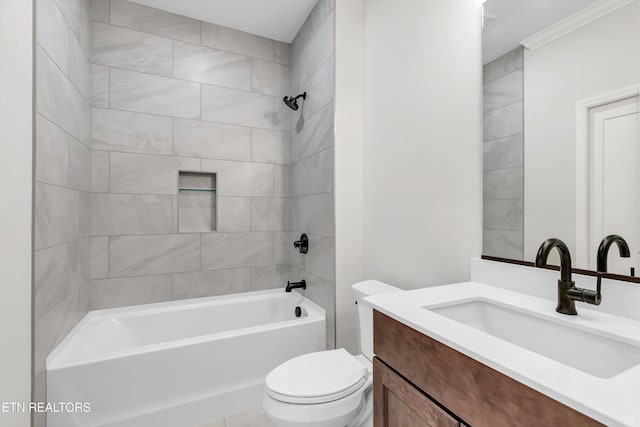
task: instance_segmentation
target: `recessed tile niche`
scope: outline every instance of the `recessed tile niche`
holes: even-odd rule
[[[178,182],[178,227],[180,233],[207,232],[216,230],[216,173],[203,173],[180,171]]]

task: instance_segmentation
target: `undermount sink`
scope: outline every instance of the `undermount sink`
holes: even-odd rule
[[[602,378],[611,378],[640,364],[640,348],[617,340],[576,328],[560,319],[554,320],[547,319],[507,306],[483,299],[475,299],[424,307],[427,310],[553,360],[591,375]]]

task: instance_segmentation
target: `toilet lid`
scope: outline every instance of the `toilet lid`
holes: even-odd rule
[[[367,381],[368,373],[366,367],[344,349],[338,349],[307,354],[294,358],[282,364],[270,372],[266,378],[267,393],[273,398],[284,402],[305,404],[330,402],[349,395],[357,390]]]

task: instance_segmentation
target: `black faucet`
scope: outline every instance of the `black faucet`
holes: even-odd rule
[[[298,289],[296,288],[306,289],[306,282],[304,279],[299,282],[289,282],[288,280],[287,285],[285,291],[287,292],[291,292],[292,289]]]
[[[544,241],[540,247],[537,254],[535,264],[536,267],[546,267],[548,256],[553,248],[557,249],[560,255],[561,263],[561,277],[558,281],[558,301],[556,311],[563,314],[572,315],[578,315],[575,306],[575,301],[580,301],[598,306],[601,302],[601,294],[600,281],[595,292],[591,290],[579,288],[575,287],[575,282],[571,280],[572,271],[570,251],[565,243],[559,239],[552,238]]]
[[[608,254],[610,247],[615,243],[618,247],[621,258],[630,258],[630,250],[626,241],[620,235],[607,235],[601,242],[598,248],[597,259],[597,287],[598,291],[601,289],[602,273],[607,273],[608,268],[607,263]],[[633,268],[632,267],[631,272],[633,276]]]
[[[601,242],[598,248],[597,259],[597,273],[605,273],[608,271],[607,260],[609,250],[611,246],[615,243],[618,247],[620,256],[624,258],[630,258],[630,251],[629,247],[627,243],[621,236],[613,234],[605,237]]]

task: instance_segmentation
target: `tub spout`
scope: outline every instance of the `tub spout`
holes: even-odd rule
[[[302,289],[306,289],[306,282],[304,279],[299,282],[289,282],[288,280],[287,285],[285,291],[290,293],[292,289],[298,289],[298,288]]]

